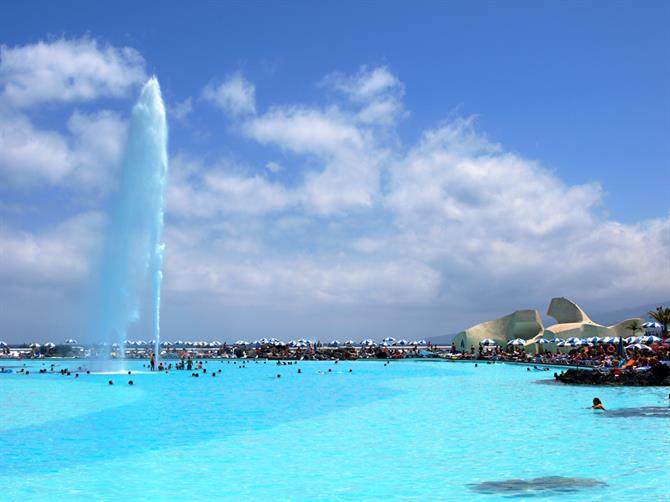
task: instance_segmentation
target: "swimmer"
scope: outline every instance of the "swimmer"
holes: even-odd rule
[[[131,371],[128,371],[127,374],[130,375],[131,375]]]
[[[598,397],[594,397],[593,400],[593,404],[591,408],[594,409],[601,410],[605,410],[605,409],[601,401]]]
[[[108,385],[113,385],[113,381],[111,380],[109,380],[108,383]]]
[[[301,373],[301,369],[299,368],[297,372],[299,375]]]
[[[277,374],[277,378],[281,378],[281,375],[279,374]]]
[[[354,372],[353,371],[350,367],[349,372],[350,373]]]
[[[128,384],[132,386],[133,384],[134,386],[134,384],[133,380],[129,380],[128,383]]]

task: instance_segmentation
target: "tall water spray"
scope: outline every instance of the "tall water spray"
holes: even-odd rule
[[[157,78],[151,78],[144,86],[131,116],[118,191],[116,195],[105,238],[101,275],[101,303],[98,318],[100,336],[103,340],[117,342],[122,351],[128,326],[139,319],[141,311],[149,309],[151,332],[155,345],[155,354],[159,355],[160,331],[160,294],[164,245],[161,241],[164,217],[164,196],[168,170],[166,114]],[[143,301],[148,303],[143,309]]]

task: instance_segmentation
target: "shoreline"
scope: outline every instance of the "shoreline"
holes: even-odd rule
[[[476,359],[455,359],[440,357],[418,357],[397,359],[367,358],[344,360],[331,359],[327,360],[309,359],[298,360],[294,359],[244,358],[195,358],[193,362],[202,361],[223,362],[223,361],[246,364],[252,361],[267,363],[291,364],[316,362],[323,363],[333,363],[337,361],[344,363],[366,362],[390,364],[391,362],[398,363],[463,363],[477,365],[504,365],[526,367],[528,372],[536,373],[550,373],[544,378],[538,379],[534,383],[577,386],[606,387],[670,387],[670,376],[659,379],[650,372],[626,373],[622,375],[598,371],[593,366],[560,364],[534,362]],[[33,371],[39,368],[38,373],[54,374],[60,371],[46,371],[45,367],[50,361],[52,367],[61,367],[59,363],[92,362],[101,361],[101,359],[83,358],[48,358],[42,359],[7,360],[13,363],[3,365],[0,359],[0,374],[24,374],[24,369]],[[117,359],[118,362],[148,360],[136,358]],[[182,368],[174,368],[174,371],[189,371]],[[561,369],[560,373],[555,371],[551,373],[550,369]],[[79,366],[81,371],[85,371],[86,365]],[[668,366],[664,362],[659,365]],[[670,375],[670,369],[665,373]]]
[[[504,364],[529,367],[566,368],[589,370],[593,370],[593,366],[534,362],[479,359],[454,359],[442,357],[407,357],[398,359],[376,358],[341,359],[338,361],[347,363],[364,362],[404,363],[431,362],[478,364]],[[15,364],[22,362],[24,367],[27,363],[36,364],[40,362],[55,361],[69,362],[82,361],[101,361],[105,359],[66,357],[60,358],[13,359],[0,359],[0,368],[22,367]],[[318,362],[333,362],[338,359],[306,359],[284,358],[280,359],[270,358],[235,358],[199,357],[192,360],[249,362],[254,361],[276,362],[291,361],[303,363]],[[122,359],[114,359],[114,361],[149,361],[149,358],[124,358]],[[179,359],[164,359],[160,361],[179,361]],[[8,360],[9,364],[2,363]]]

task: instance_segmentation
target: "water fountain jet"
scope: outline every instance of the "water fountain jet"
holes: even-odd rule
[[[164,245],[161,241],[164,217],[164,198],[168,167],[166,114],[158,81],[154,76],[146,82],[131,115],[118,190],[114,199],[105,237],[101,269],[100,306],[97,318],[97,338],[108,343],[116,342],[123,351],[128,326],[139,319],[143,301],[148,303],[150,310],[151,335],[155,343],[154,352],[159,356],[160,340],[160,294]]]

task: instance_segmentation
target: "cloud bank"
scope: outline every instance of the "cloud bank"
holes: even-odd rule
[[[415,143],[404,143],[397,129],[410,112],[403,101],[406,85],[387,67],[363,67],[353,74],[331,73],[316,83],[325,96],[322,103],[274,103],[262,110],[256,105],[256,87],[237,72],[222,81],[210,80],[201,94],[205,102],[227,113],[219,130],[249,143],[268,159],[260,163],[239,155],[212,159],[192,150],[172,151],[166,234],[165,301],[180,303],[180,316],[197,318],[197,305],[210,305],[215,312],[204,339],[217,332],[217,323],[232,314],[268,319],[265,325],[250,321],[236,325],[240,331],[222,337],[257,336],[260,329],[287,330],[291,311],[313,312],[313,320],[292,326],[294,333],[311,336],[326,312],[364,320],[369,335],[381,336],[394,329],[386,319],[411,318],[419,337],[455,332],[469,322],[480,322],[485,312],[504,313],[517,308],[544,308],[550,296],[565,295],[589,306],[615,308],[670,297],[670,214],[628,225],[605,217],[603,191],[599,183],[567,184],[559,175],[487,138],[472,117],[453,118],[424,129]],[[88,113],[69,108],[81,102],[128,95],[144,75],[144,59],[132,49],[112,47],[87,39],[1,48],[0,173],[12,193],[29,199],[39,219],[41,202],[29,195],[37,191],[66,192],[77,197],[95,187],[111,192],[125,131],[125,122],[120,113],[103,108]],[[0,295],[8,296],[12,287],[31,292],[87,280],[102,218],[100,211],[87,210],[33,227],[18,217],[0,227],[3,283]],[[27,110],[38,103],[65,107],[65,125],[58,131],[37,124]],[[44,72],[59,90],[58,95],[30,84]],[[198,113],[187,99],[172,111],[177,119]],[[338,329],[355,329],[345,322]]]

